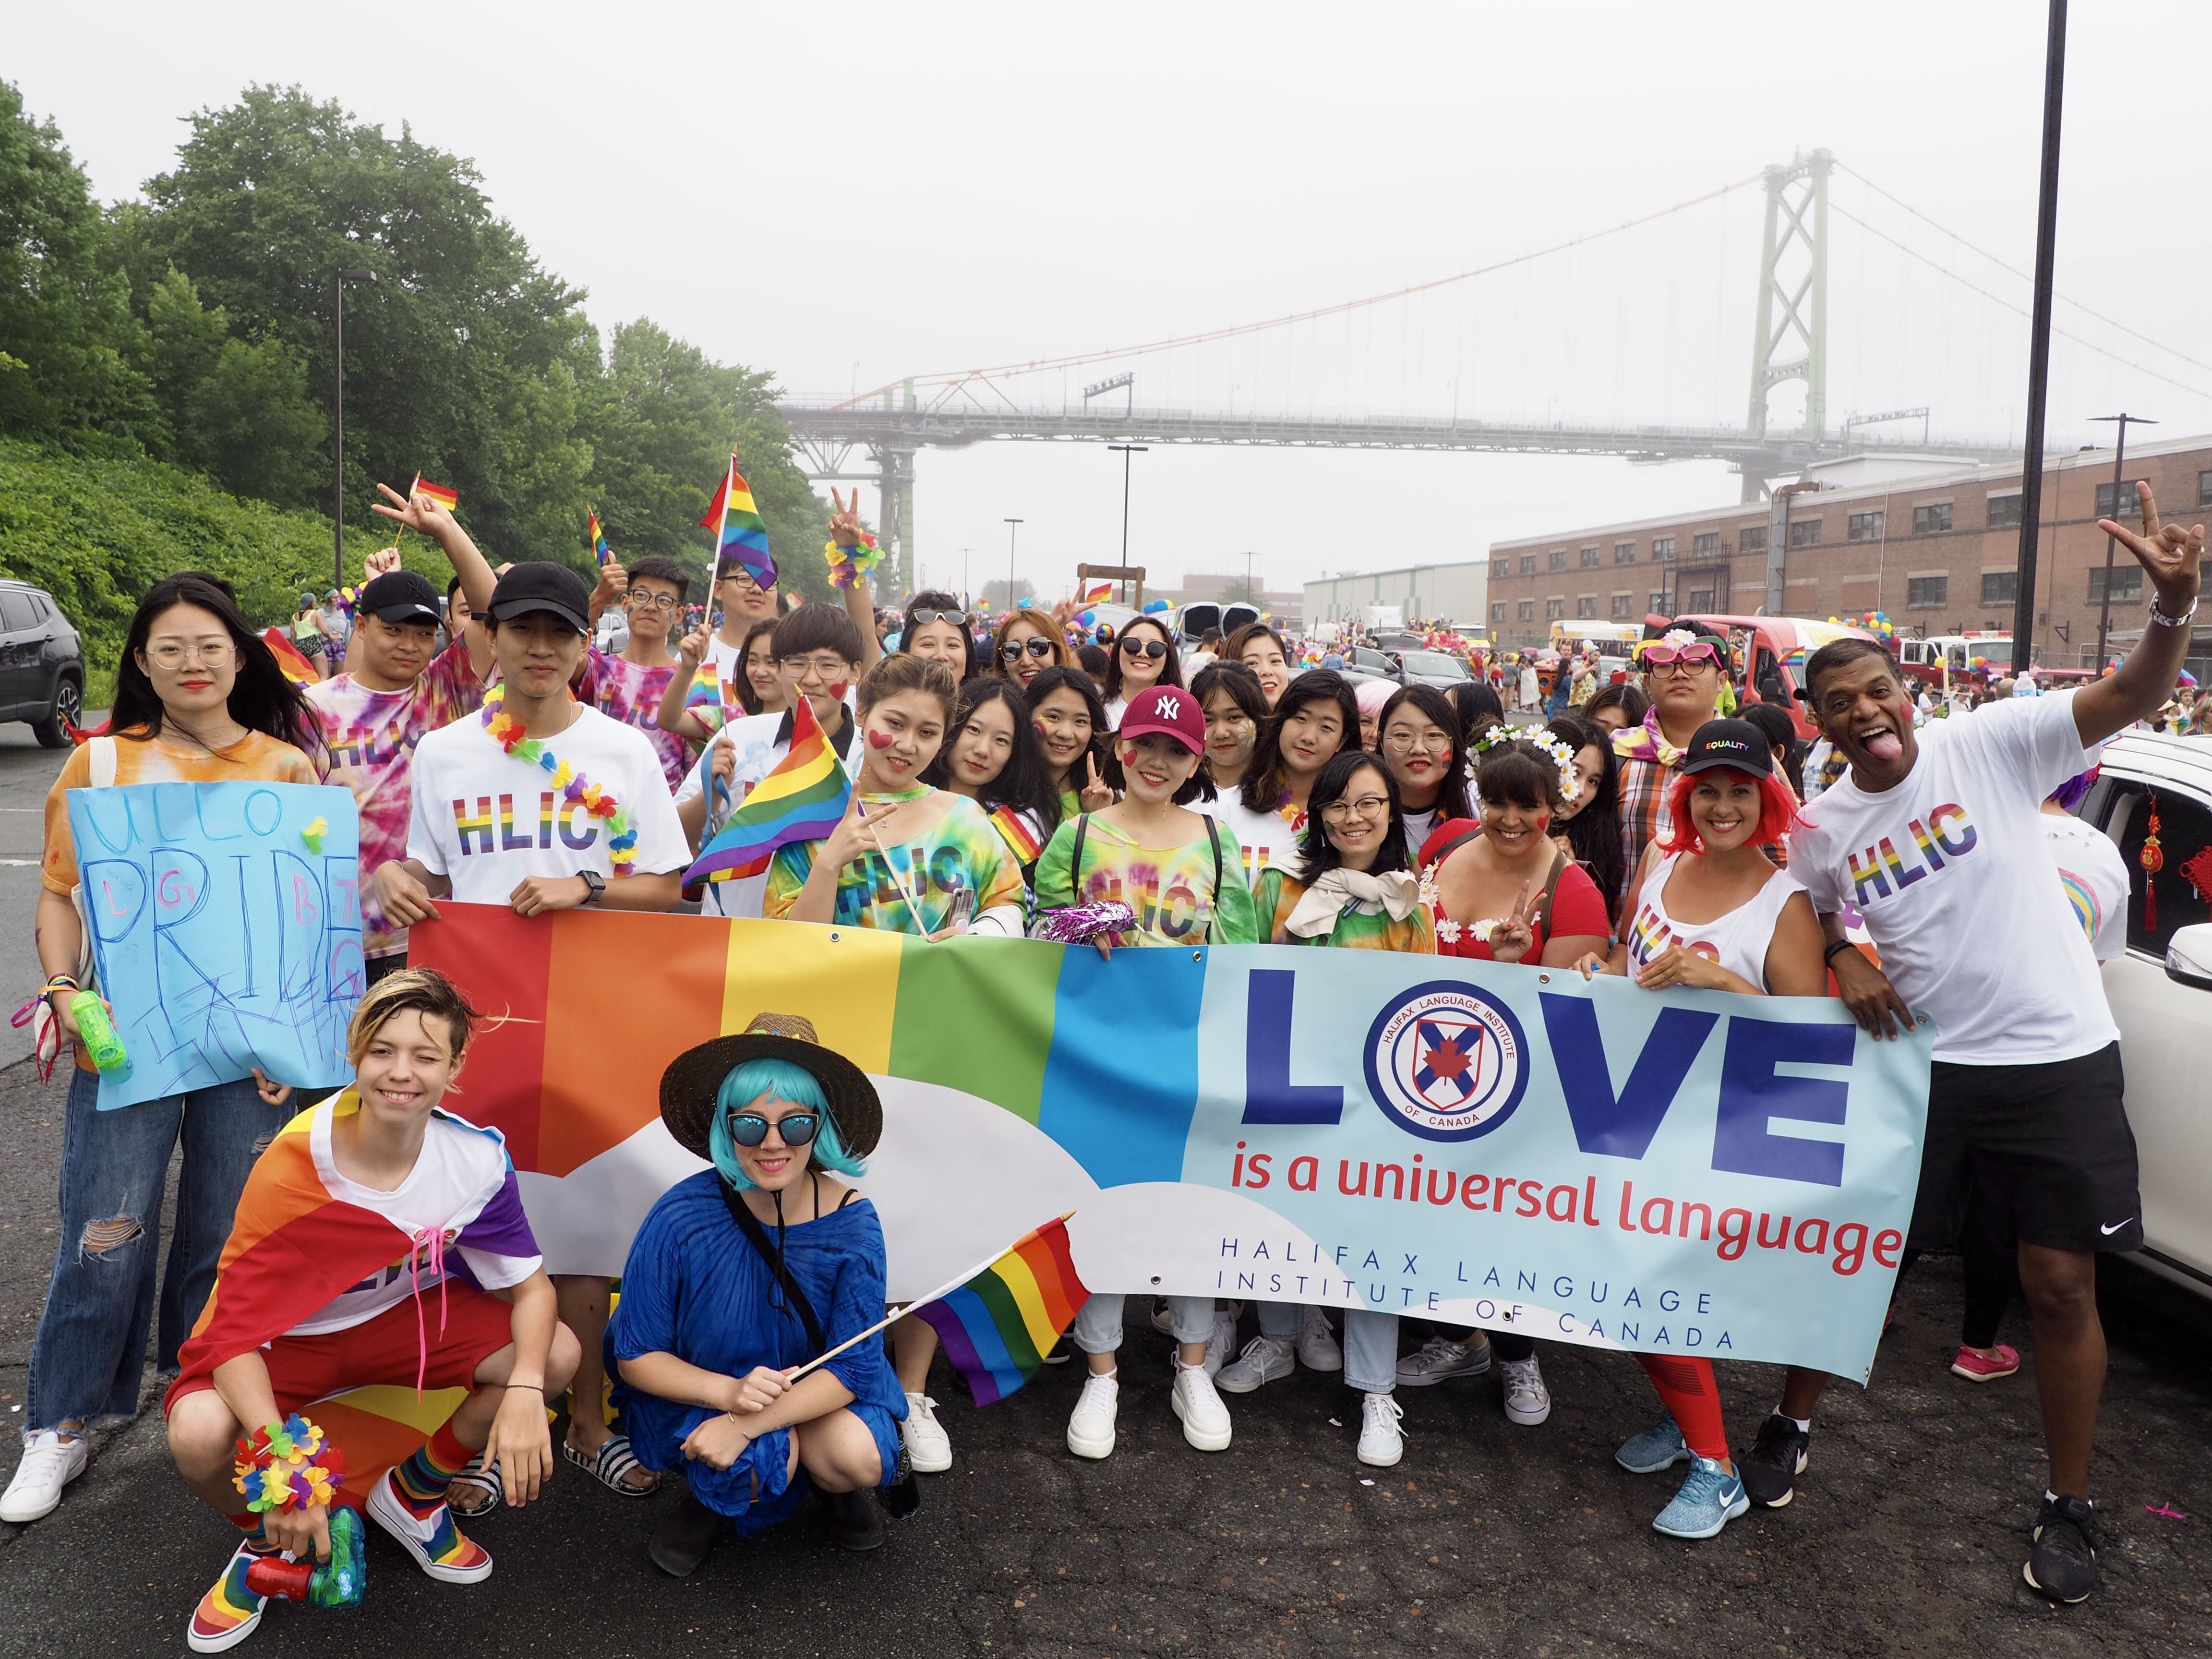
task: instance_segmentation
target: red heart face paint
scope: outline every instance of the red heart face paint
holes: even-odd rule
[[[825,694],[832,699],[842,702],[846,695],[848,683],[841,681],[830,681],[825,686]]]
[[[878,750],[888,749],[894,744],[894,736],[878,730],[871,729],[866,734],[870,747]]]

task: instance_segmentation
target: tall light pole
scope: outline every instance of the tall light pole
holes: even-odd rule
[[[2012,667],[2015,675],[2031,665],[2035,628],[2035,596],[2044,458],[2045,409],[2054,286],[2055,245],[2060,160],[2067,16],[2067,0],[2049,0],[2039,200],[2031,330]]]
[[[961,603],[964,609],[971,603],[969,580],[970,549],[964,546],[960,550],[963,555],[963,581],[961,592]]]
[[[2112,416],[2090,417],[2096,422],[2117,422],[2118,437],[2114,465],[2112,518],[2120,520],[2123,511],[2120,492],[2124,481],[2125,434],[2129,423],[2154,424],[2159,422],[2148,417],[2134,416],[2124,411]],[[2100,617],[2095,665],[2100,672],[2106,661],[2111,598],[2110,588],[2114,565],[2115,538],[2108,535]]]
[[[1256,609],[1262,608],[1259,606],[1257,596],[1254,591],[1252,562],[1255,555],[1253,550],[1248,550],[1245,555],[1247,561],[1247,599]]]
[[[1004,520],[1009,526],[1009,577],[1006,606],[1009,613],[1016,608],[1014,568],[1016,536],[1018,526],[1025,520],[1019,518],[1009,517]]]
[[[1127,563],[1127,549],[1130,493],[1130,478],[1131,456],[1135,453],[1145,453],[1150,447],[1130,444],[1108,445],[1109,449],[1124,453],[1125,469],[1124,514],[1121,553],[1121,563],[1126,567]]]
[[[333,510],[334,534],[334,588],[343,588],[344,567],[343,542],[344,425],[343,421],[343,283],[348,280],[376,281],[374,270],[355,268],[338,268],[334,274],[334,483]]]

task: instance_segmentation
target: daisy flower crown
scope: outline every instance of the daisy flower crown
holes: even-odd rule
[[[1477,754],[1483,753],[1502,743],[1523,742],[1544,752],[1552,761],[1559,773],[1559,798],[1563,801],[1571,801],[1579,789],[1574,769],[1574,752],[1558,737],[1541,730],[1525,731],[1517,733],[1504,726],[1492,726],[1471,745]]]

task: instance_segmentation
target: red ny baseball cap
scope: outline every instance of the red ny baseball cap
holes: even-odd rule
[[[1139,692],[1127,702],[1116,732],[1120,738],[1131,739],[1154,732],[1171,736],[1196,755],[1203,756],[1206,742],[1205,719],[1197,700],[1187,689],[1158,684]]]

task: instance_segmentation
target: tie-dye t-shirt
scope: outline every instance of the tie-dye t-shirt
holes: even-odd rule
[[[1340,910],[1329,933],[1304,937],[1291,934],[1287,928],[1292,912],[1306,891],[1306,885],[1281,864],[1262,870],[1253,898],[1263,940],[1285,945],[1323,945],[1435,954],[1437,950],[1434,921],[1427,903],[1418,903],[1403,921],[1393,921],[1381,904],[1348,903]]]
[[[655,665],[637,663],[620,655],[605,653],[590,647],[575,696],[613,719],[641,731],[655,748],[672,792],[683,782],[690,763],[691,750],[683,738],[659,728],[659,710],[668,685],[678,665],[675,661]]]
[[[1225,826],[1218,824],[1220,878],[1216,891],[1216,848],[1198,814],[1191,813],[1196,833],[1179,846],[1160,848],[1142,847],[1131,836],[1096,815],[1064,821],[1039,860],[1036,872],[1036,908],[1040,915],[1079,903],[1117,900],[1129,905],[1137,916],[1137,932],[1127,942],[1148,945],[1180,945],[1200,943],[1244,944],[1261,942],[1237,839]],[[1079,874],[1072,869],[1078,824],[1085,825]]]
[[[1000,906],[1019,912],[1025,898],[1021,872],[998,830],[972,799],[939,791],[946,804],[944,814],[920,841],[889,847],[890,862],[873,848],[840,872],[833,915],[836,924],[918,934],[936,933],[951,925],[958,893],[973,893],[969,920]],[[779,849],[770,865],[763,914],[772,920],[789,917],[823,842],[789,843]],[[864,795],[863,807],[921,799],[921,791],[894,795]],[[905,895],[909,892],[922,914],[918,922]]]
[[[422,737],[480,708],[485,689],[474,670],[466,641],[462,640],[435,657],[411,687],[396,691],[373,691],[346,674],[305,688],[306,699],[317,714],[330,754],[329,782],[349,787],[358,804],[364,953],[372,958],[406,951],[407,932],[388,926],[368,880],[380,865],[405,855],[411,803],[413,757]]]

